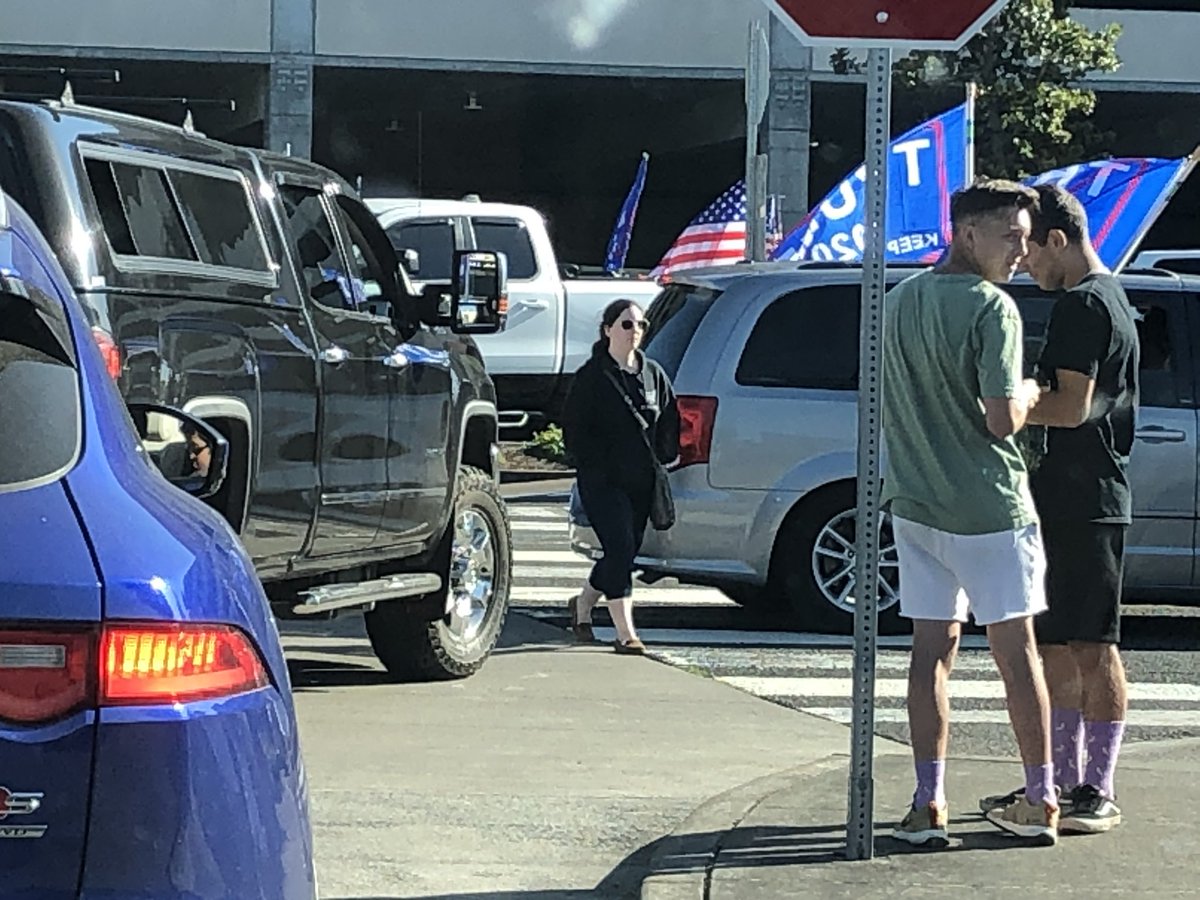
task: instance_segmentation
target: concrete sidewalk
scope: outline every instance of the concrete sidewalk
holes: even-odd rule
[[[985,821],[976,811],[977,797],[1010,789],[1021,783],[1021,768],[1015,760],[953,759],[948,766],[952,847],[942,852],[917,851],[890,838],[891,829],[911,799],[913,778],[910,757],[889,752],[876,758],[875,859],[865,862],[844,861],[848,761],[844,753],[744,786],[699,808],[670,838],[660,843],[650,863],[652,873],[643,883],[642,900],[782,900],[788,898],[1000,897],[1004,895],[1094,897],[1176,897],[1197,895],[1194,855],[1200,848],[1200,821],[1192,814],[1200,800],[1200,785],[1195,776],[1200,740],[1130,745],[1123,757],[1117,780],[1125,822],[1107,836],[1062,836],[1056,848],[1028,848]]]

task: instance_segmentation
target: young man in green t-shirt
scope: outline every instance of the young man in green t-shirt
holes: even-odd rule
[[[1009,713],[1026,771],[1026,789],[1006,805],[987,811],[988,819],[1006,831],[1043,844],[1056,843],[1059,813],[1051,760],[1048,696],[1033,632],[1033,617],[1045,609],[1045,557],[1026,467],[1015,440],[1039,394],[1037,383],[1023,378],[1023,327],[1014,301],[995,284],[1009,282],[1026,256],[1036,192],[1011,182],[983,181],[955,195],[951,211],[953,239],[946,258],[932,269],[905,280],[888,294],[883,359],[883,425],[888,457],[883,500],[890,504],[900,565],[901,613],[913,620],[913,647],[908,690],[908,711],[917,782],[912,808],[893,834],[899,839],[920,846],[947,846],[948,810],[943,786],[949,727],[948,678],[968,613],[985,628],[1004,683]]]

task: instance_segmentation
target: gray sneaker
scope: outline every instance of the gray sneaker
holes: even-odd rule
[[[1060,821],[1060,831],[1065,833],[1094,834],[1107,832],[1121,823],[1122,817],[1121,811],[1114,801],[1106,797],[1096,788],[1090,785],[1082,785],[1074,793],[1074,801],[1070,809],[1064,809]]]
[[[995,809],[1007,807],[1019,800],[1024,799],[1025,793],[1025,788],[1021,787],[1004,795],[990,795],[979,799],[979,808],[981,813],[986,814]],[[1059,805],[1063,815],[1073,806],[1076,794],[1082,786],[1063,790],[1056,785],[1055,789],[1059,800]]]

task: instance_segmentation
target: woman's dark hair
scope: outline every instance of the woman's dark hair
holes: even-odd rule
[[[611,302],[603,311],[599,328],[599,339],[592,345],[592,356],[599,356],[608,351],[609,345],[609,340],[605,333],[605,328],[611,328],[628,308],[635,307],[641,309],[640,305],[634,300],[626,298],[621,298]]]

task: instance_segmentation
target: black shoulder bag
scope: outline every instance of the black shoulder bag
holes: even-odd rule
[[[676,516],[667,470],[658,459],[650,438],[650,425],[634,404],[627,391],[609,368],[605,374],[624,400],[631,413],[640,426],[642,437],[648,451],[654,474],[649,516],[651,525],[658,531],[668,530],[675,524]],[[643,379],[645,376],[645,368],[643,368]]]

